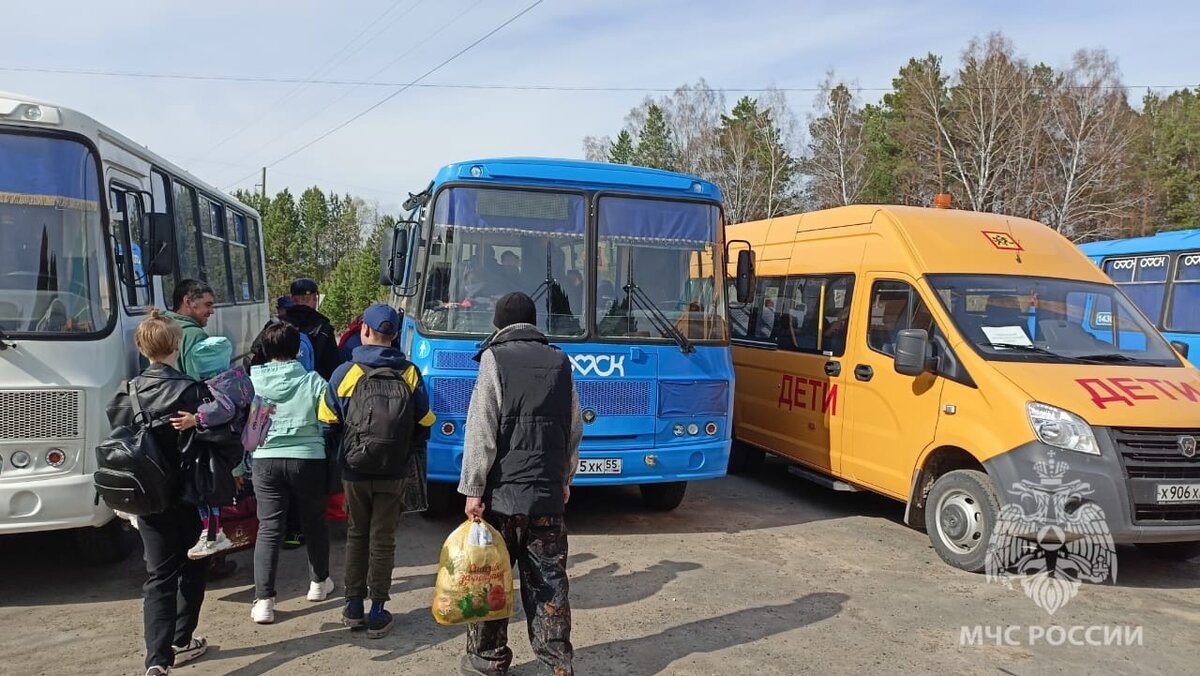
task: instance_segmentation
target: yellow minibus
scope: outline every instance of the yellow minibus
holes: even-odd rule
[[[966,571],[984,571],[998,520],[1004,535],[1071,542],[1085,535],[1138,544],[1157,555],[1184,559],[1200,552],[1200,373],[1186,362],[1186,345],[1168,344],[1125,295],[1070,242],[1043,224],[1024,219],[947,209],[859,205],[730,226],[729,241],[743,241],[756,252],[756,285],[750,302],[730,305],[736,379],[732,471],[760,461],[763,450],[791,461],[792,471],[835,488],[872,491],[906,502],[905,523],[925,530],[944,561]]]

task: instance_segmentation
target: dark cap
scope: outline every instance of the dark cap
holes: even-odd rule
[[[291,295],[298,296],[313,294],[318,294],[318,286],[316,281],[310,278],[300,278],[293,281],[290,288]]]
[[[395,309],[384,303],[378,303],[372,305],[365,310],[362,316],[362,323],[374,331],[387,335],[395,335],[399,330],[399,314]]]
[[[287,309],[293,307],[294,303],[291,296],[280,296],[276,301],[276,309]]]
[[[498,329],[503,329],[514,324],[521,323],[536,324],[536,307],[531,297],[522,292],[512,292],[499,299],[496,303],[493,324]]]

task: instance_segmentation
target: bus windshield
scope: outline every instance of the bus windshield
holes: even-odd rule
[[[1072,280],[1000,275],[963,275],[939,274],[929,276],[929,282],[961,334],[984,358],[1000,361],[1030,361],[1060,363],[1125,364],[1164,366],[1181,366],[1180,362],[1165,341],[1121,291],[1113,285]]]
[[[97,163],[93,153],[82,143],[64,138],[0,132],[0,329],[12,337],[75,335],[105,331],[114,315],[102,230]]]
[[[725,340],[727,329],[723,289],[716,282],[715,271],[721,269],[717,246],[721,217],[719,208],[714,204],[621,197],[601,197],[598,206],[598,240],[597,324],[600,337],[668,339],[680,334],[690,340]]]
[[[534,298],[538,306],[538,327],[549,336],[564,337],[582,336],[585,332],[587,273],[586,198],[581,194],[559,192],[455,187],[440,191],[433,209],[433,224],[428,246],[428,262],[420,317],[423,329],[460,334],[491,334],[495,302],[508,292],[523,291]]]

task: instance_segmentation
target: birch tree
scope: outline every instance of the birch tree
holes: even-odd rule
[[[808,151],[804,166],[809,177],[809,192],[817,208],[859,203],[865,187],[867,175],[866,158],[867,132],[861,108],[856,95],[845,82],[835,82],[830,72],[820,86],[820,92],[815,99],[814,114],[810,117]]]

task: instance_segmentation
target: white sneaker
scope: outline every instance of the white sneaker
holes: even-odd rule
[[[326,600],[329,595],[334,589],[335,585],[331,578],[327,578],[321,582],[311,582],[307,597],[310,602],[318,602]]]
[[[255,623],[262,624],[270,624],[274,622],[274,616],[275,598],[261,599],[255,601],[251,611],[251,618]]]
[[[196,560],[206,558],[222,551],[228,550],[233,546],[231,542],[222,530],[217,530],[216,539],[211,541],[207,539],[207,533],[202,534],[196,545],[193,546],[187,553],[189,559]]]

